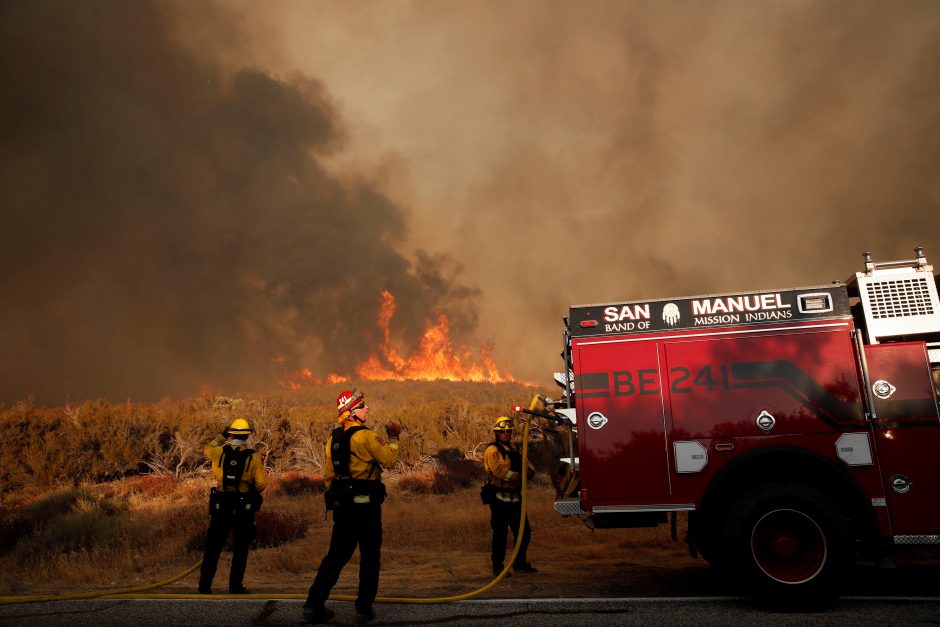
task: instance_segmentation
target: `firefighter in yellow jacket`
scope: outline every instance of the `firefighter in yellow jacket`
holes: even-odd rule
[[[234,530],[233,543],[233,554],[229,580],[229,594],[247,594],[248,590],[242,584],[247,563],[249,544],[256,534],[255,513],[261,506],[262,498],[260,493],[264,490],[267,480],[262,455],[248,447],[247,440],[253,430],[245,419],[239,418],[207,444],[204,452],[211,462],[213,475],[218,485],[210,492],[210,523],[207,535],[207,541],[200,574],[199,593],[211,594],[211,587],[221,553],[230,530]]]
[[[488,476],[487,483],[488,501],[491,511],[492,547],[490,552],[494,577],[503,570],[506,548],[507,528],[512,530],[514,539],[518,538],[521,513],[521,483],[522,457],[519,447],[512,442],[513,428],[511,419],[499,416],[494,427],[494,440],[484,452],[484,463]],[[528,518],[526,517],[519,551],[513,563],[514,572],[531,573],[538,572],[527,560],[526,554],[531,535]]]
[[[374,619],[373,603],[378,589],[382,535],[381,506],[387,494],[381,480],[382,468],[390,468],[398,461],[400,426],[392,420],[386,427],[387,441],[365,426],[369,411],[363,393],[354,390],[342,392],[337,398],[338,426],[327,440],[324,477],[327,487],[325,496],[327,509],[333,511],[334,524],[328,553],[322,561],[303,608],[305,622],[324,623],[335,615],[324,605],[343,568],[351,558],[358,544],[360,555],[359,588],[355,605],[358,623]]]

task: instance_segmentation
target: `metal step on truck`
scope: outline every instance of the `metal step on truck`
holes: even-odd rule
[[[551,416],[560,462],[555,481],[558,513],[583,517],[591,528],[643,527],[675,522],[675,512],[688,512],[689,551],[733,575],[752,594],[796,599],[837,594],[840,581],[858,555],[884,555],[892,545],[940,545],[940,303],[933,269],[918,246],[913,260],[876,262],[865,252],[864,270],[842,282],[800,288],[572,306],[564,324],[564,371],[554,375],[563,391],[560,400],[544,399],[538,411]]]

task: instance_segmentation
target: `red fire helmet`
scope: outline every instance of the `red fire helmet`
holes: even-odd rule
[[[356,389],[349,391],[344,391],[339,394],[337,398],[337,413],[340,417],[347,412],[357,407],[364,399],[364,394]]]

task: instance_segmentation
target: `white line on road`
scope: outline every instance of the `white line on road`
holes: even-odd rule
[[[626,597],[608,598],[604,597],[594,598],[523,598],[477,599],[440,603],[442,605],[477,604],[489,605],[510,604],[555,604],[560,603],[571,604],[618,603],[652,603],[675,602],[698,603],[737,601],[747,601],[747,597],[732,596],[668,597]],[[940,602],[940,596],[844,596],[834,600],[853,602],[918,602],[925,603]],[[136,598],[103,598],[87,599],[94,601],[136,601],[149,602],[162,601],[173,602],[184,600],[204,602],[204,599],[188,599],[134,597]],[[225,599],[205,599],[217,602],[223,601],[232,602],[262,601],[267,599],[261,598],[229,598]],[[284,598],[272,593],[268,600],[302,601],[298,599]]]

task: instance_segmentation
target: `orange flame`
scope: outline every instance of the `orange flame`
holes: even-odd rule
[[[500,370],[492,358],[489,347],[484,346],[479,349],[479,359],[475,359],[472,351],[466,345],[455,346],[450,336],[449,320],[444,313],[437,311],[428,322],[416,351],[406,359],[392,341],[391,324],[396,308],[394,296],[384,289],[378,319],[378,324],[382,334],[382,341],[373,353],[355,368],[355,373],[361,380],[438,380],[496,382],[511,382],[516,380],[510,373]],[[305,368],[288,374],[279,382],[281,386],[293,390],[306,386],[319,386],[325,382]],[[349,380],[347,376],[331,373],[324,378],[326,384],[341,383]],[[280,357],[274,361],[280,365],[284,364],[284,358]]]
[[[512,375],[505,371],[501,372],[492,359],[488,347],[480,347],[480,362],[474,360],[472,351],[465,346],[455,347],[450,336],[449,319],[441,312],[435,312],[433,320],[428,322],[416,352],[407,358],[403,358],[392,342],[390,325],[396,306],[393,295],[386,290],[382,294],[383,301],[378,322],[383,334],[383,341],[378,350],[356,368],[357,375],[366,380],[458,380],[495,382],[514,381]]]

